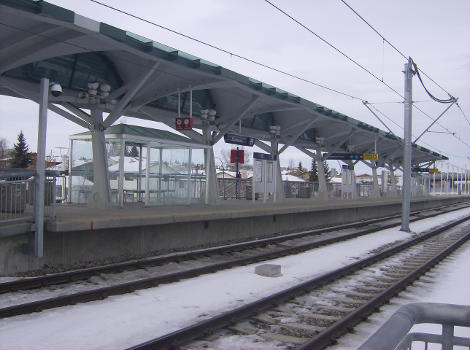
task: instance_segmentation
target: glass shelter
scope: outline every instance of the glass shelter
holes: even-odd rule
[[[204,149],[211,146],[196,143],[188,138],[167,131],[125,124],[117,124],[106,129],[105,134],[109,179],[112,204],[123,207],[125,204],[142,202],[147,206],[154,205],[189,204],[204,201],[207,183]],[[73,203],[87,203],[93,187],[93,168],[92,137],[90,132],[70,135],[69,194],[69,201]]]

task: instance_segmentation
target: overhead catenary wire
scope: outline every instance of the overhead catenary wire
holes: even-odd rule
[[[131,13],[96,0],[89,0],[92,2],[120,13],[170,32],[211,48],[229,55],[262,67],[279,73],[304,82],[356,100],[362,100],[362,98],[349,94],[333,88],[328,87],[324,85],[299,76],[269,65],[263,63],[220,47],[202,40],[162,25]]]
[[[96,51],[96,50],[88,48],[78,45],[74,43],[67,42],[63,42],[57,39],[50,35],[39,34],[32,31],[25,30],[24,28],[20,28],[5,24],[6,23],[0,23],[2,25],[33,34],[39,36],[43,37],[72,46],[91,52]],[[295,76],[292,74],[275,69],[261,63],[259,65],[276,71],[287,75],[300,80],[305,81],[318,86],[326,89],[352,98],[358,100],[362,100],[364,99],[344,93],[341,92],[306,80],[300,77]],[[230,54],[234,56],[239,57],[253,63],[257,64],[255,60],[246,59],[245,57],[229,52],[231,51],[221,49],[222,51]],[[119,11],[125,14],[150,23],[154,23],[133,15],[117,9],[114,10]],[[91,0],[91,1],[107,7],[109,7],[108,5],[100,3],[95,0]],[[441,154],[449,153],[438,150]],[[129,60],[118,58],[124,61],[132,62]],[[170,73],[166,72],[166,74],[175,75]],[[159,26],[157,23],[153,25]],[[422,143],[431,146],[424,142]],[[212,47],[214,45],[208,44]],[[171,31],[171,29],[167,29]]]
[[[388,84],[362,65],[322,37],[316,33],[311,29],[288,13],[284,10],[277,6],[269,0],[263,0],[268,4],[283,14],[303,28],[319,39],[333,49],[355,64],[374,78],[383,84],[400,97],[404,99],[404,96],[395,89]],[[451,134],[453,134],[455,138],[464,144],[467,145],[463,140],[458,137],[447,128],[438,122],[437,125],[441,126]],[[414,105],[412,106],[417,109],[433,121],[435,120],[420,108]],[[452,95],[450,99],[456,99]],[[386,39],[383,36],[379,34],[384,40]],[[90,1],[96,1],[92,0]]]
[[[391,47],[401,56],[406,60],[408,60],[408,56],[406,55],[401,51],[393,44],[379,32],[362,16],[354,9],[344,0],[339,0],[355,14],[368,26],[379,36],[381,37],[384,42],[385,42]],[[440,88],[450,96],[453,96],[448,91],[434,80],[427,74],[422,70],[418,70],[437,86]]]
[[[418,68],[416,64],[412,59],[411,61],[413,66],[419,80],[424,89],[430,98],[435,101],[439,103],[447,104],[448,103],[452,103],[456,102],[456,98],[452,97],[452,96],[448,99],[440,99],[431,94],[431,93],[426,87],[422,79]]]
[[[387,83],[382,79],[358,62],[342,51],[334,45],[322,37],[307,26],[273,3],[268,0],[263,0],[277,10],[306,30],[323,42],[337,52],[353,63],[361,69],[370,75],[375,79],[383,84],[389,89],[398,95],[402,98],[405,97],[399,92]],[[96,1],[92,0],[90,1]]]

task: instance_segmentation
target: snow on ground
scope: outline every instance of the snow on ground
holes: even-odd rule
[[[410,234],[401,231],[397,228],[383,231],[351,240],[320,248],[294,256],[280,258],[268,262],[282,265],[282,276],[277,278],[262,277],[254,274],[254,265],[244,266],[199,277],[119,296],[110,297],[105,300],[47,310],[39,313],[8,318],[0,320],[0,349],[80,349],[125,348],[168,333],[231,308],[237,307],[321,274],[348,264],[353,259],[365,257],[371,250],[388,243],[409,238]],[[437,217],[410,224],[410,228],[417,233],[459,217],[468,216],[468,208]],[[468,286],[468,272],[465,276]]]
[[[432,280],[436,283],[424,283],[420,281],[416,281],[411,287],[409,287],[397,297],[392,299],[391,303],[382,307],[379,312],[370,316],[367,322],[362,323],[354,329],[354,334],[349,334],[340,339],[336,345],[326,349],[329,350],[335,350],[356,349],[363,343],[387,320],[402,306],[409,303],[424,302],[457,304],[462,305],[470,305],[470,265],[469,261],[470,253],[470,245],[468,242],[461,247],[450,257],[438,265],[429,273],[423,277],[427,280]],[[411,331],[438,334],[442,334],[441,326],[437,325],[421,324],[413,327]],[[470,338],[470,328],[455,327],[455,335]],[[441,349],[440,345],[434,344],[429,344],[429,349]],[[421,347],[413,346],[413,349],[424,349],[424,344],[420,342]]]

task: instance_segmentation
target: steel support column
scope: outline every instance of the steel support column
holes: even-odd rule
[[[106,147],[103,123],[103,112],[99,109],[95,108],[91,110],[91,114],[93,121],[93,129],[91,130],[92,138],[93,160],[93,186],[92,193],[87,206],[94,208],[107,208],[111,206],[109,178]]]
[[[44,224],[44,210],[45,188],[45,164],[46,144],[47,122],[48,93],[49,91],[49,78],[42,78],[40,82],[39,120],[38,125],[38,141],[37,148],[36,171],[37,172],[35,182],[35,229],[34,252],[35,256],[39,258],[43,257],[43,246]]]
[[[371,165],[373,177],[373,198],[380,198],[380,194],[378,181],[377,170],[377,166],[371,162]]]
[[[320,149],[316,150],[315,158],[317,167],[319,185],[318,196],[319,194],[319,199],[324,200],[328,199],[327,198],[327,194],[326,181],[324,168],[323,163],[323,158]]]
[[[272,135],[271,140],[271,154],[276,157],[277,161],[277,165],[275,170],[274,168],[273,171],[277,172],[273,175],[275,183],[274,185],[275,189],[274,198],[274,202],[279,199],[284,199],[284,191],[282,183],[282,175],[280,165],[279,153],[278,148],[278,141],[275,135]]]

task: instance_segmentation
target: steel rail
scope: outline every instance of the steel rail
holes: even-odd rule
[[[4,318],[41,311],[47,309],[104,299],[109,296],[130,293],[136,290],[151,288],[161,284],[175,282],[181,280],[238,266],[240,266],[301,252],[324,245],[342,241],[342,236],[296,246],[287,248],[280,251],[275,251],[257,255],[256,256],[246,257],[177,272],[170,273],[148,278],[123,283],[101,288],[48,298],[36,301],[0,308],[0,318]],[[345,236],[359,236],[365,234],[364,232],[357,232]],[[449,225],[458,225],[455,222]],[[467,220],[465,218],[460,220]]]
[[[401,217],[399,214],[380,218],[310,230],[257,240],[203,249],[194,251],[184,252],[133,261],[124,262],[76,270],[21,279],[0,283],[0,294],[22,290],[40,288],[51,285],[68,283],[86,279],[92,276],[102,273],[113,273],[152,266],[162,265],[170,262],[194,259],[209,254],[219,254],[258,247],[304,237],[311,235],[318,235],[334,231],[365,226]],[[369,229],[355,233],[341,236],[341,239],[328,239],[304,248],[311,249],[321,245],[329,244],[361,236],[378,230],[390,228],[398,224],[389,224],[379,228]],[[428,209],[426,211],[440,210],[451,207],[451,209],[429,215],[414,218],[410,221],[414,221],[436,216],[445,213],[461,209],[462,207],[455,208],[455,204],[451,205]],[[412,215],[416,215],[424,211],[415,211]],[[286,255],[296,251],[286,252]]]
[[[427,262],[407,275],[373,298],[371,300],[321,332],[309,341],[296,349],[301,350],[321,349],[333,343],[335,339],[350,331],[350,329],[360,323],[370,315],[375,312],[390,299],[398,295],[404,289],[417,279],[436,265],[464,243],[470,239],[470,231],[464,236],[436,256],[427,261]]]
[[[405,242],[374,255],[317,277],[235,309],[223,313],[219,315],[165,335],[126,349],[129,350],[172,349],[200,337],[213,332],[218,329],[228,326],[237,321],[255,314],[305,293],[311,291],[331,282],[393,255],[441,233],[470,219],[469,217],[459,219],[455,220],[448,224],[432,230],[413,239]],[[330,327],[328,333],[322,332],[317,344],[325,344],[332,339],[329,336],[340,334],[338,330]],[[381,294],[383,299],[391,297],[399,292],[399,288],[404,289],[404,282],[392,290],[388,290]],[[357,312],[347,318],[355,322],[364,320],[365,316]],[[346,323],[342,325],[342,332],[351,328],[351,323]],[[470,233],[458,242],[462,243],[470,238]],[[378,304],[370,307],[372,313],[376,309]],[[312,349],[317,346],[313,343],[312,347],[307,347],[304,349]],[[412,272],[413,275],[418,276],[417,272]],[[431,261],[439,261],[437,257]],[[421,270],[426,268],[422,267],[416,270]]]

